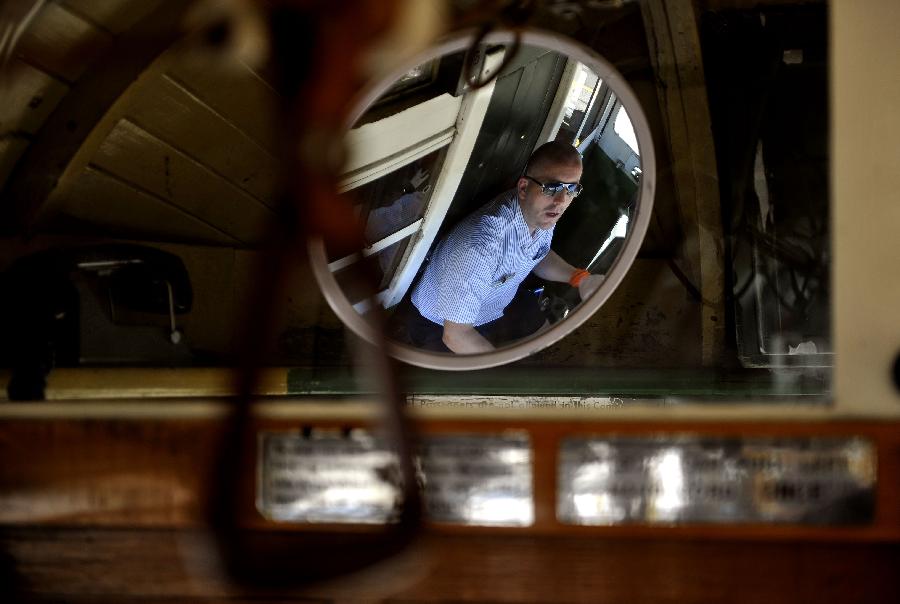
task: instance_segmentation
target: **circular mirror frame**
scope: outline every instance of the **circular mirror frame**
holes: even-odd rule
[[[401,361],[424,368],[446,370],[474,370],[498,366],[524,358],[557,342],[585,322],[602,306],[621,283],[636,257],[649,225],[656,185],[656,163],[650,126],[636,96],[624,78],[607,60],[584,46],[558,34],[531,29],[520,31],[521,44],[542,47],[561,53],[584,64],[610,86],[627,112],[637,138],[642,171],[635,215],[621,251],[608,271],[602,284],[591,296],[576,307],[562,320],[552,325],[547,330],[491,352],[461,355],[427,351],[389,340],[388,353]],[[473,32],[460,32],[444,38],[407,61],[376,82],[364,89],[348,114],[344,131],[349,131],[371,104],[387,91],[396,79],[422,63],[447,54],[466,50],[473,40]],[[329,269],[324,242],[320,239],[309,242],[309,251],[312,270],[326,300],[343,323],[359,336],[370,342],[377,341],[373,328],[352,306]],[[496,31],[486,36],[482,44],[509,45],[513,43],[516,34],[510,31]]]

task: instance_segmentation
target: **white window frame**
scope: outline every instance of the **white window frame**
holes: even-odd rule
[[[621,106],[615,94],[611,93],[600,118],[597,122],[597,124],[593,131],[578,145],[578,151],[583,154],[591,143],[598,141],[609,124],[611,116],[616,107]]]
[[[353,129],[348,136],[348,167],[339,184],[341,192],[354,189],[413,162],[445,146],[448,148],[425,208],[423,218],[371,244],[359,254],[353,254],[328,263],[331,273],[346,267],[364,257],[377,253],[408,237],[413,237],[398,265],[388,287],[377,294],[376,299],[387,308],[397,304],[405,295],[436,236],[455,195],[472,153],[495,87],[492,83],[458,97],[445,94],[378,121]],[[496,69],[502,62],[503,50],[499,49],[485,57],[482,74]],[[365,312],[371,304],[365,300],[353,305],[358,312]]]
[[[589,117],[597,100],[600,91],[603,85],[603,80],[598,77],[585,110],[584,116],[575,135],[575,140],[580,140],[580,137],[587,123]]]
[[[561,79],[541,132],[537,140],[535,147],[536,148],[545,143],[554,140],[563,122],[565,110],[565,103],[574,81],[578,70],[579,62],[571,59],[566,59],[566,63],[564,69]]]

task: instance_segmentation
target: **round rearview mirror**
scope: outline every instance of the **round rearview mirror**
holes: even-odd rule
[[[353,332],[372,342],[374,333],[369,316],[377,304],[385,309],[390,354],[406,362],[428,368],[458,370],[485,368],[517,360],[556,342],[596,313],[624,278],[637,254],[649,224],[655,187],[655,160],[648,121],[631,88],[610,63],[582,45],[554,34],[524,30],[518,45],[512,32],[493,32],[471,56],[465,55],[473,36],[457,35],[443,41],[368,88],[350,113],[346,135],[348,159],[340,184],[364,226],[368,247],[361,250],[329,249],[322,240],[310,243],[313,271],[331,307]],[[378,290],[374,297],[359,285],[357,268],[365,262],[377,274]]]

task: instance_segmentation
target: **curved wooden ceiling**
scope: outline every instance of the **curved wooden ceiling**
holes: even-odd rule
[[[277,96],[270,84],[256,71],[233,57],[194,52],[177,39],[184,8],[177,2],[133,0],[67,0],[43,4],[24,32],[10,62],[0,108],[0,185],[4,186],[0,215],[8,227],[35,233],[87,234],[153,241],[176,241],[251,248],[261,242],[272,213],[277,174],[272,119]]]

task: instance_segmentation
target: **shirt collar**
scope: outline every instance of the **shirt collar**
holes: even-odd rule
[[[534,238],[532,237],[530,229],[524,218],[520,204],[517,191],[513,191],[512,201],[514,208],[516,229],[517,235],[523,246],[527,246],[539,237],[539,234],[536,230]]]
[[[547,236],[551,234],[555,225],[549,229],[545,230],[541,229],[536,229],[534,235],[532,236],[530,228],[524,218],[517,193],[514,189],[512,197],[512,204],[514,208],[515,216],[516,234],[522,250],[532,248],[536,244],[543,241]]]

